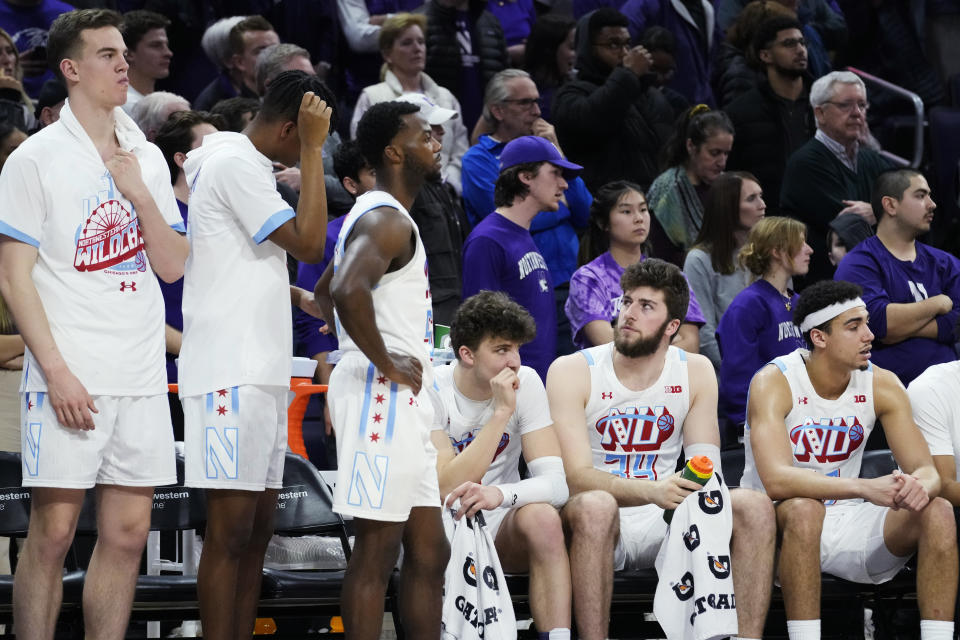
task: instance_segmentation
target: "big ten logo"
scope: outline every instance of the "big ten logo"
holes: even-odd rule
[[[795,459],[801,462],[811,461],[811,457],[821,463],[842,461],[848,459],[855,450],[862,445],[865,439],[864,429],[855,416],[848,416],[844,418],[819,418],[805,417],[801,424],[791,429],[789,435],[793,447]]]
[[[661,444],[670,438],[675,430],[675,419],[663,405],[653,407],[636,407],[612,408],[608,414],[598,419],[595,425],[597,432],[601,434],[601,447],[607,451],[638,452],[659,450]]]
[[[292,506],[293,501],[308,497],[308,493],[303,485],[291,485],[293,486],[283,488],[277,495],[277,502],[276,507],[279,509],[287,509],[287,502],[290,501]]]
[[[857,394],[859,395],[854,395],[854,403],[865,403],[866,401],[866,396],[861,394]]]

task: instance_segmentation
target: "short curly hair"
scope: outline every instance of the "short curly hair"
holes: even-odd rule
[[[629,265],[622,275],[620,282],[621,288],[625,292],[646,286],[663,293],[668,312],[668,320],[678,319],[682,323],[687,315],[690,293],[688,283],[680,268],[673,264],[656,258],[648,258]]]
[[[800,296],[793,313],[793,321],[799,327],[809,315],[836,303],[853,299],[862,295],[862,288],[858,285],[850,282],[839,280],[824,280],[815,283],[804,289]],[[810,331],[815,328],[829,334],[830,330],[831,319],[803,333],[804,338],[810,348],[814,345],[810,338]]]
[[[357,126],[356,139],[364,156],[375,171],[379,173],[384,166],[383,155],[384,150],[405,126],[402,116],[419,112],[420,106],[404,101],[390,101],[373,105],[362,116]]]
[[[458,360],[460,347],[465,346],[472,351],[476,350],[484,339],[492,337],[504,339],[521,344],[529,342],[536,336],[536,324],[529,312],[503,292],[483,290],[463,301],[458,309],[452,322],[450,331],[451,345]]]

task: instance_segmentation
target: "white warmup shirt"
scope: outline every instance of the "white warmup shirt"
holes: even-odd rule
[[[854,370],[846,389],[837,400],[828,400],[818,396],[809,378],[804,359],[810,357],[807,349],[798,349],[773,361],[787,379],[793,399],[793,407],[786,417],[784,425],[790,439],[795,466],[810,469],[828,476],[851,478],[858,478],[866,442],[874,426],[876,418],[873,399],[873,370],[871,364],[866,371]],[[758,475],[750,441],[748,423],[745,427],[745,470],[741,483],[742,487],[764,491],[762,482]],[[825,501],[827,505],[860,503],[861,499]]]
[[[266,238],[296,214],[278,193],[270,159],[260,153],[243,133],[223,132],[205,136],[201,146],[189,152],[184,168],[191,191],[188,231],[191,252],[186,264],[183,299],[184,332],[179,362],[179,393],[182,398],[237,385],[289,386],[291,372],[292,318],[285,250]]]
[[[136,211],[130,201],[118,191],[95,146],[71,110],[68,99],[58,121],[30,137],[8,158],[0,177],[0,233],[38,248],[38,258],[31,274],[49,322],[52,335],[69,369],[92,395],[126,396],[166,394],[164,308],[160,287],[148,261]],[[180,232],[184,230],[164,158],[156,146],[148,142],[134,122],[119,107],[114,110],[116,136],[121,148],[136,155],[145,182],[165,221]],[[31,351],[26,349],[22,391],[46,391],[46,380]]]
[[[494,457],[480,483],[489,486],[520,482],[518,463],[522,452],[521,444],[522,436],[552,424],[544,385],[535,370],[522,365],[517,373],[520,383],[516,396],[515,411],[508,421]],[[466,397],[457,390],[453,375],[455,363],[435,368],[435,388],[438,399],[434,404],[435,414],[434,430],[441,430],[445,432],[458,453],[468,446],[494,414],[494,400],[475,401]]]
[[[908,391],[914,419],[926,440],[932,456],[954,456],[954,460],[958,467],[957,472],[960,479],[960,360],[931,366],[922,374],[911,382]]]

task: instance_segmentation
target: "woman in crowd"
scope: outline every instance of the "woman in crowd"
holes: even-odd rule
[[[580,349],[610,342],[614,336],[612,323],[618,315],[621,299],[620,277],[628,266],[645,258],[651,219],[643,192],[638,185],[625,181],[616,181],[603,186],[595,195],[590,211],[590,224],[581,244],[580,267],[571,278],[569,295],[564,309],[569,319],[574,342]],[[699,326],[704,320],[695,296],[692,290],[687,315],[674,341],[675,345],[689,351],[697,352]]]
[[[399,12],[387,18],[380,29],[379,44],[384,63],[381,73],[382,82],[364,88],[358,99],[350,125],[351,138],[355,137],[358,122],[367,109],[374,104],[393,100],[405,93],[420,93],[425,95],[436,105],[462,114],[460,104],[450,91],[439,85],[424,72],[426,61],[426,15]],[[444,180],[461,193],[461,157],[468,147],[467,128],[459,117],[444,123],[444,139],[441,154]]]
[[[665,166],[670,167],[654,180],[648,192],[650,208],[656,219],[651,238],[655,255],[679,266],[683,264],[684,255],[693,243],[701,228],[703,217],[703,201],[712,183],[723,172],[733,144],[734,130],[729,118],[722,111],[712,111],[705,105],[695,105],[682,115],[665,149]]]
[[[550,108],[555,91],[570,78],[576,56],[574,45],[575,21],[562,15],[549,14],[540,18],[534,26],[526,45],[525,68],[537,86],[540,96],[539,104],[542,118],[550,122]]]
[[[749,283],[749,271],[735,262],[737,254],[746,241],[750,229],[764,217],[766,207],[760,185],[752,174],[744,172],[731,172],[723,174],[715,180],[706,198],[703,223],[694,245],[686,257],[684,271],[692,289],[696,294],[705,318],[705,323],[700,330],[700,353],[707,356],[718,370],[720,365],[720,355],[715,336],[719,320],[732,301]]]
[[[793,309],[799,296],[790,288],[792,276],[807,274],[812,250],[806,242],[806,225],[796,220],[785,217],[767,217],[756,223],[749,233],[746,243],[739,253],[739,262],[758,279],[736,296],[720,320],[716,335],[722,357],[720,369],[719,408],[721,417],[726,417],[731,425],[744,424],[747,394],[751,378],[758,369],[775,358],[805,346],[801,333],[792,320]]]
[[[22,83],[23,75],[19,57],[19,53],[10,35],[0,27],[0,120],[10,121],[23,131],[30,131],[35,127],[36,121],[33,103],[24,90]]]

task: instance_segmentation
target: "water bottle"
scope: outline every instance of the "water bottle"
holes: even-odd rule
[[[681,473],[681,478],[693,481],[701,486],[705,485],[713,474],[713,464],[708,456],[698,455],[688,460]],[[663,517],[666,523],[670,524],[673,516],[674,510],[664,510]]]

